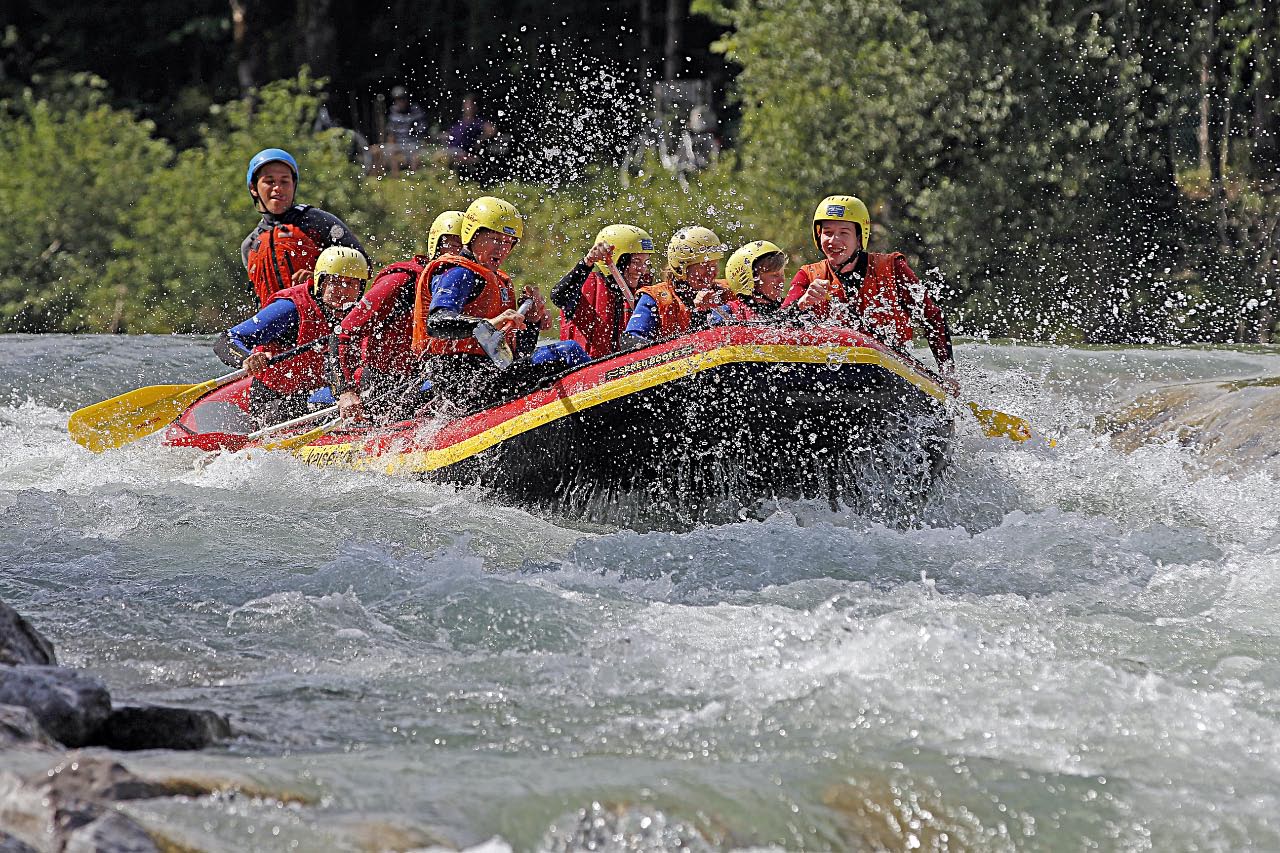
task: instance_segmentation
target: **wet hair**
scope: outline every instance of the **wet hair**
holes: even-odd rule
[[[784,252],[776,251],[762,256],[754,261],[752,269],[753,275],[758,275],[767,272],[780,272],[786,265],[788,258]]]

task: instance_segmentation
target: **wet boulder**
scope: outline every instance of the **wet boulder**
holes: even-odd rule
[[[27,708],[47,733],[65,746],[79,747],[90,743],[111,712],[109,691],[98,678],[65,667],[21,665],[17,666],[0,666],[0,704],[14,705]]]
[[[1197,382],[1157,388],[1138,397],[1120,411],[1100,418],[1097,426],[1111,434],[1113,444],[1129,453],[1146,443],[1172,441],[1194,450],[1207,465],[1220,472],[1260,469],[1280,474],[1280,447],[1274,438],[1280,425],[1280,378],[1261,378],[1252,380]]]
[[[121,801],[176,796],[202,796],[211,793],[210,788],[190,783],[147,779],[136,775],[122,764],[107,758],[78,752],[65,754],[50,770],[25,778],[25,782],[63,800],[92,800]]]
[[[81,853],[150,853],[164,849],[148,831],[130,817],[113,809],[102,802],[82,795],[93,793],[89,789],[75,790],[65,785],[60,789],[43,774],[39,778],[24,780],[11,773],[0,772],[0,842],[11,838],[13,850],[74,851]]]
[[[106,812],[89,823],[67,834],[66,840],[62,849],[63,853],[162,853],[163,849],[157,842],[140,824],[123,814],[116,812]]]
[[[27,664],[40,665],[56,665],[56,658],[53,644],[41,634],[20,614],[0,600],[0,664],[11,665]]]
[[[15,747],[54,748],[56,744],[52,737],[46,732],[30,709],[16,705],[0,704],[0,749]],[[0,845],[0,853],[4,850]]]
[[[0,853],[39,853],[36,848],[30,846],[15,837],[0,830]]]
[[[228,719],[212,711],[160,706],[126,706],[113,709],[94,737],[94,744],[118,750],[166,749],[181,750],[199,750],[233,735]]]

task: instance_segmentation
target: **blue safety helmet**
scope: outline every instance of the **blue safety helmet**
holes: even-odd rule
[[[253,189],[254,177],[257,171],[267,164],[273,162],[282,162],[289,166],[293,173],[296,185],[299,175],[299,169],[295,160],[288,152],[278,148],[269,148],[261,151],[253,156],[249,162],[246,177],[247,186],[252,194]]]

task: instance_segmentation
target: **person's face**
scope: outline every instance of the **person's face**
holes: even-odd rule
[[[629,257],[625,267],[620,269],[624,280],[630,290],[634,290],[640,287],[646,286],[652,282],[652,276],[647,254],[633,253]]]
[[[340,310],[352,305],[358,301],[363,291],[363,281],[353,277],[329,275],[325,277],[324,286],[321,295],[322,302],[331,309]]]
[[[446,234],[441,236],[437,242],[437,255],[449,253],[455,254],[462,250],[462,244],[460,236],[452,234]]]
[[[503,262],[515,247],[518,241],[517,237],[485,229],[477,233],[470,243],[470,249],[480,263],[494,270],[498,270]]]
[[[861,241],[858,236],[858,229],[853,223],[841,221],[825,221],[820,223],[818,235],[819,245],[828,262],[838,265],[845,263],[862,248]]]
[[[293,204],[296,187],[292,170],[285,163],[273,162],[265,165],[258,172],[253,183],[260,203],[272,215],[282,215]]]
[[[770,302],[777,303],[782,301],[784,286],[785,272],[785,268],[769,271],[761,271],[754,276],[755,292]]]
[[[464,98],[462,105],[462,115],[464,119],[469,120],[473,119],[476,114],[476,108],[475,101],[470,98]]]
[[[685,278],[686,282],[695,290],[709,287],[715,279],[718,262],[714,259],[706,261],[688,265]]]

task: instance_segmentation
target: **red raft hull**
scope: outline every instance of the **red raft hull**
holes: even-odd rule
[[[805,329],[735,326],[709,330],[590,363],[504,404],[448,422],[408,421],[376,428],[335,431],[293,452],[310,463],[403,474],[483,487],[503,499],[579,518],[636,525],[672,526],[751,514],[760,502],[778,498],[819,498],[865,510],[878,507],[895,520],[908,518],[930,491],[947,458],[954,425],[946,395],[935,376],[914,359],[858,332],[824,327]],[[216,390],[191,407],[165,434],[171,446],[240,449],[252,427],[245,412],[247,383]]]

